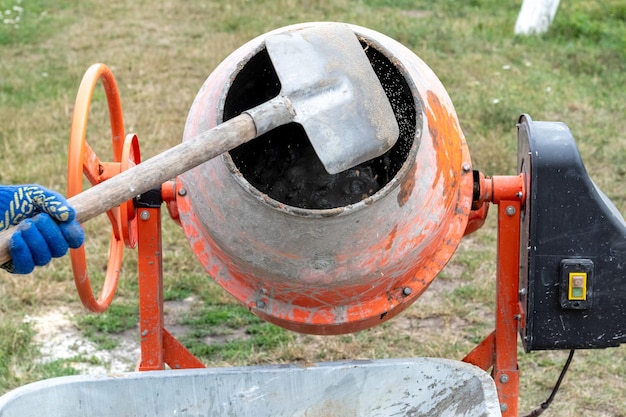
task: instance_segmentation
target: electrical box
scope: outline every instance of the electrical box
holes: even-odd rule
[[[535,122],[527,115],[521,115],[518,125],[518,166],[526,181],[526,197],[521,215],[520,270],[520,304],[525,316],[520,332],[525,350],[599,348],[617,346],[626,341],[626,223],[617,209],[588,176],[574,139],[566,125],[556,122]]]

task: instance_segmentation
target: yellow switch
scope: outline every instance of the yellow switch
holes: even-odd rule
[[[569,283],[568,300],[586,300],[587,272],[569,272]]]

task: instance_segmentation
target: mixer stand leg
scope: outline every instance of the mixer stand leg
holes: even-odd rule
[[[154,204],[148,207],[137,207],[138,222],[137,226],[138,240],[139,304],[141,356],[137,371],[164,370],[166,364],[172,369],[195,368],[201,368],[205,366],[164,328],[163,313],[164,309],[163,298],[163,282],[161,224],[161,211],[160,204]]]
[[[492,369],[491,374],[494,380],[497,390],[503,417],[518,417],[519,375],[517,353],[517,335],[524,316],[519,304],[520,228],[521,201],[524,195],[521,175],[516,177],[496,177],[488,180],[486,188],[493,190],[490,201],[498,205],[497,265],[496,280],[496,307],[495,330],[462,360],[486,370]]]

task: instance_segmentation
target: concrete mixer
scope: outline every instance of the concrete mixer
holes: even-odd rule
[[[92,293],[82,251],[72,253],[76,284],[83,304],[92,311],[105,311],[113,297],[124,246],[138,248],[141,354],[137,373],[98,377],[65,377],[32,384],[0,397],[0,416],[61,415],[81,407],[91,416],[136,415],[212,415],[498,416],[517,417],[519,389],[518,332],[526,350],[598,348],[620,345],[625,337],[626,309],[617,308],[626,298],[621,271],[626,225],[618,211],[588,177],[571,133],[563,123],[534,121],[526,114],[518,122],[518,175],[489,177],[474,168],[450,97],[432,70],[414,53],[387,36],[362,27],[350,25],[388,99],[399,130],[397,142],[384,153],[336,174],[327,173],[299,123],[284,124],[178,175],[175,180],[165,181],[107,211],[113,227],[110,261],[105,285],[98,300]],[[495,329],[461,361],[422,358],[325,363],[310,367],[277,366],[207,369],[163,325],[163,281],[160,213],[164,203],[172,219],[181,225],[191,248],[209,276],[257,316],[293,331],[323,335],[341,334],[363,330],[392,319],[418,299],[450,259],[464,236],[482,227],[491,204],[496,206],[498,222]],[[183,144],[278,95],[281,87],[266,47],[266,37],[330,23],[307,23],[279,29],[252,40],[227,57],[210,75],[198,93],[187,118]],[[89,151],[83,134],[73,135],[70,147],[70,183],[80,182],[82,171],[96,188],[151,162],[141,162],[137,135],[125,135],[114,77],[104,65],[98,65],[88,72],[78,99],[88,103],[97,80],[103,81],[111,114],[116,160],[106,164]]]

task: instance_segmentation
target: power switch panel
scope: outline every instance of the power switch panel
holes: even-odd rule
[[[593,262],[588,259],[563,259],[560,264],[560,303],[562,308],[567,309],[589,309],[592,307],[593,293],[592,282],[594,266]]]
[[[586,290],[587,272],[569,272],[569,281],[568,300],[577,300],[582,301],[586,300]]]

